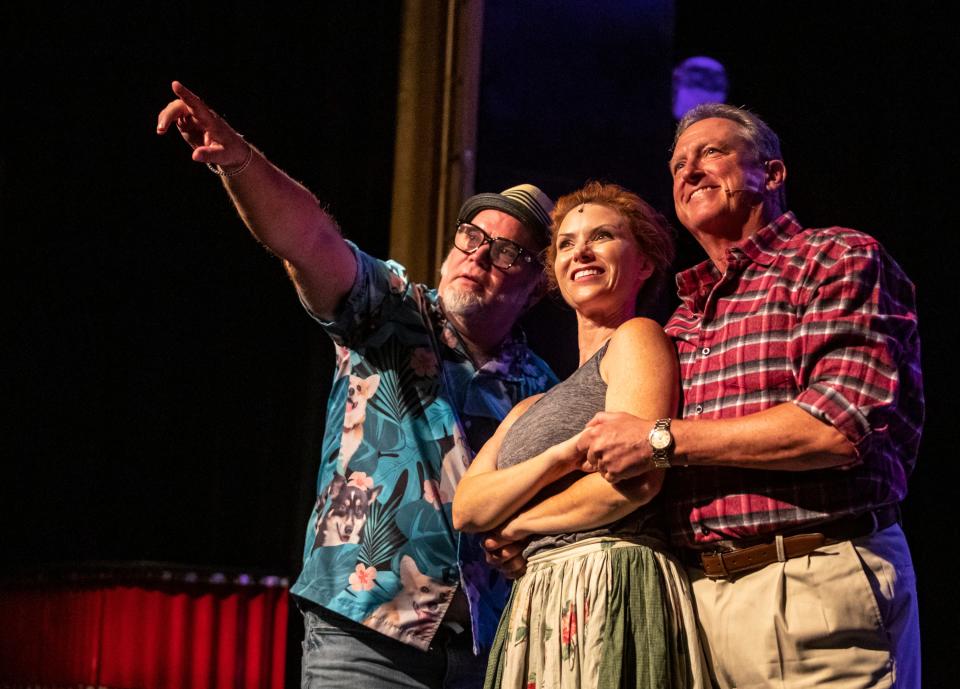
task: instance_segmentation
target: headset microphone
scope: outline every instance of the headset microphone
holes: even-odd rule
[[[724,188],[723,190],[725,194],[728,198],[733,196],[736,194],[748,194],[761,195],[760,191],[752,189],[728,189]]]

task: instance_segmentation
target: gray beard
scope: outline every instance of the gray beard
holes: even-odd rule
[[[484,295],[471,291],[461,291],[450,285],[440,296],[440,300],[444,311],[448,317],[452,317],[465,327],[470,327],[471,323],[478,326],[484,320],[490,310],[507,304],[513,300],[519,304],[521,298],[526,301],[526,297],[520,294],[515,294],[512,298],[500,293],[491,299]],[[524,309],[518,309],[515,320],[519,320]],[[511,326],[515,325],[515,321]]]
[[[482,295],[471,291],[461,291],[449,285],[440,296],[444,310],[448,315],[452,315],[460,319],[468,319],[482,313],[487,305]]]

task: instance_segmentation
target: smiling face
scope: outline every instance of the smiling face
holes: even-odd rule
[[[554,269],[558,286],[564,299],[580,315],[605,324],[618,324],[634,315],[637,292],[653,271],[653,265],[642,253],[635,237],[620,213],[603,205],[588,203],[567,213],[557,230],[556,237]]]
[[[441,278],[438,288],[446,313],[456,318],[467,319],[477,315],[507,320],[512,324],[528,304],[541,279],[541,266],[536,260],[530,263],[519,261],[507,269],[496,267],[490,262],[490,244],[484,244],[471,254],[465,253],[455,247],[451,249],[441,268]],[[491,237],[500,237],[513,240],[535,256],[538,251],[529,231],[517,218],[497,210],[485,209],[472,218],[470,223],[480,228]]]
[[[670,164],[673,181],[673,195],[677,217],[684,226],[699,237],[707,235],[736,241],[751,234],[769,221],[772,209],[776,204],[770,202],[770,197],[782,184],[785,173],[781,160],[761,161],[743,135],[740,125],[728,119],[715,117],[698,121],[688,127],[679,137]]]

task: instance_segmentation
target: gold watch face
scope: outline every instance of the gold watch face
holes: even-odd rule
[[[649,436],[650,443],[653,448],[659,450],[666,449],[671,444],[671,436],[669,431],[665,429],[655,429]]]

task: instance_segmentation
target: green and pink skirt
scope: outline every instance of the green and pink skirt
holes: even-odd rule
[[[484,689],[601,689],[626,687],[648,689],[707,689],[710,685],[698,637],[690,589],[683,567],[652,540],[626,540],[616,537],[597,537],[538,553],[530,558],[525,575],[515,582],[508,606],[503,615],[492,647]]]

